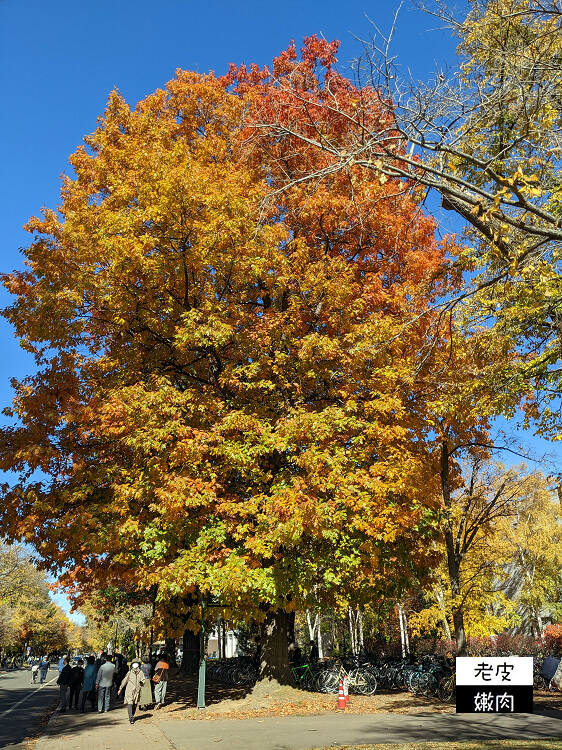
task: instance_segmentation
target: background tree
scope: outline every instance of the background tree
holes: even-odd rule
[[[29,598],[31,593],[35,591],[44,584],[44,577],[33,564],[30,552],[18,545],[11,545],[0,539],[0,601],[13,607],[24,598]]]
[[[560,150],[560,103],[558,89],[561,59],[559,27],[560,11],[559,2],[542,3],[531,0],[471,0],[467,16],[459,21],[441,2],[424,7],[448,24],[459,40],[459,69],[439,72],[427,84],[407,77],[391,53],[392,31],[386,38],[377,28],[371,41],[364,43],[364,54],[356,60],[354,74],[362,89],[358,100],[337,98],[332,93],[351,84],[332,68],[327,93],[316,92],[316,99],[295,93],[287,76],[281,75],[272,83],[279,93],[276,108],[261,109],[249,119],[257,137],[270,131],[285,140],[300,140],[323,152],[325,165],[314,173],[314,181],[354,165],[385,177],[409,178],[441,195],[444,207],[456,211],[504,260],[503,272],[535,253],[550,255],[560,241],[558,179]],[[322,109],[326,116],[345,118],[348,125],[345,143],[324,135],[317,110]],[[381,128],[372,129],[368,117],[373,96],[380,97]],[[301,116],[292,119],[285,116],[281,93],[290,98]],[[306,60],[291,73],[292,77],[306,75]],[[291,174],[293,180],[311,179],[311,174]]]
[[[447,553],[435,574],[428,598],[430,604],[413,617],[412,624],[416,632],[429,631],[443,623],[443,616],[452,620],[458,651],[466,651],[466,637],[494,635],[519,624],[522,615],[530,615],[536,633],[540,635],[543,629],[541,614],[556,613],[554,604],[560,592],[559,537],[559,513],[552,499],[552,483],[539,472],[527,473],[524,466],[507,468],[489,460],[482,454],[474,456],[464,467],[462,484],[451,495],[444,522],[442,543]]]
[[[23,653],[26,645],[30,646],[35,654],[66,649],[70,644],[73,633],[73,626],[69,619],[58,606],[51,600],[45,574],[38,570],[33,563],[29,551],[17,545],[10,545],[1,540],[0,545],[0,645],[16,653]]]
[[[516,599],[518,606],[518,612],[537,637],[543,634],[547,620],[558,622],[562,614],[562,531],[560,522],[562,514],[559,502],[553,496],[552,480],[548,480],[536,473],[531,476],[534,480],[534,489],[527,502],[521,501],[518,506],[516,515],[506,532],[512,548],[511,561],[512,579],[511,591],[506,587],[509,595]]]
[[[102,591],[92,592],[86,596],[82,596],[79,612],[86,620],[82,637],[84,641],[96,650],[107,650],[110,643],[112,649],[118,651],[123,650],[127,656],[141,657],[150,653],[151,645],[151,631],[152,605],[138,603],[143,600],[138,591],[133,594],[110,588]]]

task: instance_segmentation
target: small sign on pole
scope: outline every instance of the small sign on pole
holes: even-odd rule
[[[533,657],[513,657],[456,657],[456,713],[533,713]]]

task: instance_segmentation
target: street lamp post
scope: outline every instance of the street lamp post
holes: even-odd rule
[[[199,672],[198,683],[197,706],[198,709],[205,709],[205,697],[206,675],[205,646],[205,609],[206,599],[203,595],[201,602],[201,619],[200,642],[200,653]]]

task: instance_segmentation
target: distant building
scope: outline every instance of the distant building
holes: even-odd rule
[[[220,653],[223,658],[232,658],[240,655],[238,639],[235,632],[231,630],[225,632],[223,637],[223,631],[220,631],[223,640],[224,654],[222,654],[222,648],[219,648],[219,632],[217,628],[214,628],[210,635],[207,646],[207,656],[214,658],[218,658]]]

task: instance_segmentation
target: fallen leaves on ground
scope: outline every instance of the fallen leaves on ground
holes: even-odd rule
[[[149,722],[172,720],[200,720],[251,719],[271,717],[322,715],[337,712],[338,696],[306,692],[290,687],[272,689],[270,694],[264,693],[262,684],[258,695],[252,693],[251,688],[208,683],[206,687],[206,710],[197,710],[197,678],[183,678],[179,677],[169,682],[167,704],[158,712],[147,718]],[[443,714],[455,712],[455,704],[447,704],[410,693],[385,690],[377,692],[371,696],[352,695],[344,713],[361,714],[386,713],[407,714],[426,712]],[[535,709],[562,709],[562,694],[535,690]]]

